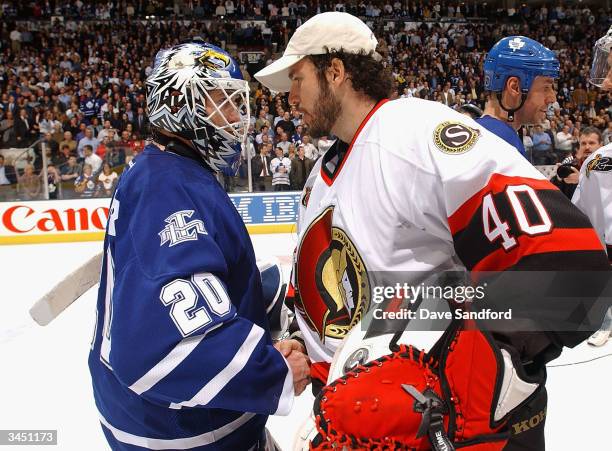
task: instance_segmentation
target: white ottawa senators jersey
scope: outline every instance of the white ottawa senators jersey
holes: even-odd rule
[[[608,256],[612,262],[612,144],[608,144],[590,155],[581,167],[580,181],[572,199],[573,203],[581,209],[589,218],[607,249]]]
[[[564,254],[572,261],[584,261],[590,258],[602,259],[602,245],[587,219],[535,168],[509,145],[467,117],[437,103],[416,99],[381,101],[364,120],[350,145],[337,141],[314,169],[319,171],[308,183],[303,195],[299,229],[299,242],[295,257],[296,316],[305,340],[309,356],[313,361],[312,376],[324,382],[334,353],[340,342],[372,306],[369,273],[381,271],[437,271],[457,268],[487,271],[536,267],[542,270],[563,268]]]

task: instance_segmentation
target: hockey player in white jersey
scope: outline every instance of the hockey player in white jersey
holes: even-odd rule
[[[393,84],[376,51],[377,40],[365,23],[347,13],[331,12],[314,16],[295,31],[282,57],[257,73],[256,78],[273,91],[289,92],[289,102],[300,110],[313,136],[333,134],[339,138],[315,166],[304,190],[294,271],[296,316],[312,363],[313,388],[324,386],[315,403],[317,437],[310,443],[315,449],[389,447],[393,449],[485,449],[490,450],[543,449],[543,439],[520,441],[520,435],[510,437],[509,417],[536,396],[545,384],[545,363],[558,356],[564,346],[575,346],[589,336],[589,332],[561,332],[551,324],[576,310],[576,305],[539,305],[541,314],[526,319],[534,326],[530,332],[516,328],[489,334],[454,320],[427,353],[400,346],[394,354],[366,364],[368,357],[355,355],[356,366],[335,382],[329,379],[330,364],[341,343],[376,307],[372,289],[378,273],[411,274],[406,281],[415,286],[424,281],[418,276],[459,268],[477,273],[488,271],[522,271],[609,270],[605,253],[590,223],[542,174],[503,141],[467,117],[440,104],[417,99],[387,100]],[[512,287],[518,297],[528,297],[537,305],[546,303],[538,285]],[[399,360],[404,370],[391,377],[377,377],[378,372]],[[530,412],[534,419],[515,426],[520,430],[541,423],[546,409]],[[337,394],[349,390],[352,394],[339,401]],[[496,288],[504,277],[495,278]]]
[[[123,172],[112,200],[104,247],[104,260],[97,304],[96,328],[89,358],[94,395],[104,433],[112,450],[172,449],[209,450],[245,450],[268,449],[274,444],[263,435],[268,414],[289,414],[294,396],[304,389],[309,381],[308,360],[298,349],[301,345],[291,341],[283,343],[281,352],[273,346],[266,311],[270,306],[263,297],[262,282],[246,227],[231,201],[218,182],[215,173],[234,166],[248,125],[248,86],[233,58],[221,48],[198,41],[178,45],[158,52],[153,70],[146,81],[148,114],[155,140]]]
[[[602,241],[606,247],[610,260],[612,261],[612,144],[608,144],[590,155],[585,161],[581,168],[579,182],[571,201],[576,205],[588,216]],[[594,57],[589,82],[605,91],[612,91],[612,26],[606,35],[602,37],[596,42],[593,53]],[[603,346],[608,340],[612,334],[612,307],[609,308],[601,328],[587,341],[594,346]]]

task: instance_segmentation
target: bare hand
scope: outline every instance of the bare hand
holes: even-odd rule
[[[293,376],[294,392],[296,396],[300,395],[310,383],[311,380],[310,375],[310,362],[308,356],[299,351],[293,350],[286,359],[291,370]]]
[[[572,172],[572,174],[562,180],[567,184],[578,184],[579,178],[579,174],[580,174],[579,170],[572,166],[571,168]]]
[[[302,343],[297,340],[291,339],[282,340],[275,343],[274,346],[278,351],[282,353],[283,357],[287,358],[291,353],[293,351],[297,351],[306,354],[306,351]]]

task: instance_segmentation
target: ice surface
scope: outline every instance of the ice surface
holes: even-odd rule
[[[97,286],[90,290],[47,327],[40,327],[29,317],[28,310],[35,301],[66,275],[101,249],[101,242],[88,243],[0,246],[2,293],[0,304],[0,354],[2,361],[0,368],[0,429],[58,429],[58,445],[54,450],[94,451],[108,449],[99,425],[92,395],[87,363],[87,357],[92,336]],[[567,350],[553,365],[572,363],[607,355],[590,363],[550,368],[548,379],[549,401],[547,425],[547,450],[601,449],[601,444],[609,442],[600,435],[610,431],[612,396],[612,340],[607,345],[597,349],[584,344],[572,350]],[[271,417],[268,426],[283,450],[291,450],[294,436],[308,414],[313,397],[307,392],[296,400],[292,413],[286,417]],[[278,256],[286,268],[295,243],[294,235],[254,235],[253,240],[257,254]],[[49,451],[49,446],[31,446],[26,449]]]

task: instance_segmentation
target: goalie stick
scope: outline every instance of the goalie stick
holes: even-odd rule
[[[103,252],[99,252],[82,265],[67,276],[36,302],[29,310],[30,315],[40,326],[46,326],[70,305],[92,287],[99,282]]]
[[[101,266],[103,251],[90,258],[87,262],[86,262],[67,276],[36,302],[29,310],[30,315],[40,326],[46,326],[68,307],[92,287],[100,281]],[[257,260],[258,268],[262,271],[273,265],[270,261]],[[267,310],[272,310],[273,305],[269,305]],[[283,261],[288,260],[277,257],[279,261]],[[279,293],[274,296],[276,298]]]

